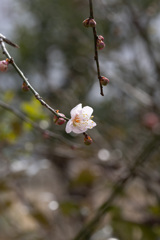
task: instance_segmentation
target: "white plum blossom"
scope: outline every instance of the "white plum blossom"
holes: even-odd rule
[[[81,103],[79,104],[71,110],[70,115],[71,113],[71,118],[67,123],[66,128],[66,132],[69,133],[72,131],[73,132],[77,134],[83,133],[84,132],[88,129],[91,129],[96,126],[96,124],[92,119],[93,115],[92,117],[93,109],[91,107],[87,106],[86,106],[82,108],[82,104]]]

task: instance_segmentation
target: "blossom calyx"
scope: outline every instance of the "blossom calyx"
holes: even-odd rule
[[[93,110],[91,107],[87,106],[86,106],[82,108],[82,104],[81,103],[79,104],[71,110],[70,115],[71,113],[71,119],[67,122],[66,127],[66,132],[68,133],[73,132],[77,134],[83,133],[86,132],[87,129],[91,129],[96,126],[96,123],[92,120],[92,116]]]
[[[4,72],[8,69],[9,59],[4,60],[0,61],[0,71],[3,72]]]
[[[95,27],[96,25],[96,21],[95,20],[91,18],[88,18],[83,21],[83,25],[86,27]]]
[[[62,125],[67,121],[64,119],[65,115],[61,113],[60,114],[58,109],[56,112],[57,112],[59,116],[55,115],[53,119],[53,120],[56,125]]]
[[[91,145],[93,141],[91,137],[87,135],[85,135],[84,142],[85,145]]]
[[[104,86],[105,86],[109,83],[109,79],[103,76],[99,76],[101,77],[98,79],[100,79],[100,83]]]

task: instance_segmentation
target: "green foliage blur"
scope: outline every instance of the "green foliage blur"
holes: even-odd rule
[[[31,84],[45,101],[53,108],[70,117],[70,110],[78,104],[93,107],[94,120],[98,125],[87,133],[94,139],[92,145],[88,146],[84,145],[84,135],[66,134],[64,125],[58,126],[53,123],[53,114],[40,104],[30,91],[26,92],[22,90],[22,80],[10,64],[7,73],[0,73],[0,218],[0,240],[72,240],[83,226],[92,219],[97,209],[107,198],[113,190],[115,185],[130,169],[138,153],[142,151],[144,144],[159,132],[160,126],[160,28],[160,5],[159,0],[105,0],[93,1],[93,5],[98,34],[104,36],[106,47],[98,52],[101,71],[101,75],[108,77],[111,81],[104,89],[105,96],[101,97],[94,58],[94,45],[92,28],[85,28],[82,24],[83,20],[89,17],[89,1],[71,0],[6,0],[3,5],[3,14],[7,19],[9,12],[12,29],[9,38],[18,44],[21,48],[15,49],[6,45],[7,49]],[[160,194],[159,189],[160,175],[160,147],[151,153],[148,162],[139,168],[135,176],[112,204],[109,213],[97,223],[97,228],[93,229],[92,236],[87,240],[156,240],[160,239]],[[1,106],[1,100],[14,109],[23,113],[31,122],[24,121],[11,111]],[[5,29],[5,19],[2,23],[1,29]],[[1,51],[0,60],[5,59]],[[49,135],[47,131],[51,131],[53,136]]]

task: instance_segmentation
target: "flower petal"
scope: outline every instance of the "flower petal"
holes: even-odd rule
[[[72,120],[74,118],[75,118],[76,115],[79,114],[79,113],[82,109],[82,104],[81,103],[79,104],[70,111],[72,112],[70,112]]]
[[[77,134],[78,134],[82,133],[86,131],[86,129],[83,129],[73,126],[72,129],[73,132]]]
[[[82,110],[83,114],[87,114],[88,116],[88,118],[90,118],[93,112],[93,108],[89,107],[90,106],[85,106],[85,108],[84,106]]]
[[[88,129],[91,129],[97,125],[94,121],[90,120],[89,119],[87,126]]]
[[[68,133],[70,133],[72,130],[72,120],[69,120],[66,125],[65,131]]]

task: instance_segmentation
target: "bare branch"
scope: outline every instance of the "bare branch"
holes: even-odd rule
[[[99,63],[99,59],[97,45],[97,41],[98,37],[96,29],[96,27],[93,27],[94,44],[94,48],[95,54],[94,59],[96,62],[97,70],[97,74],[99,81],[100,89],[100,93],[103,97],[104,96],[103,89],[103,87],[100,80],[101,79],[100,68]],[[90,14],[90,18],[93,19],[94,19],[93,7],[92,0],[89,0]]]
[[[12,42],[3,35],[0,33],[0,39],[1,39],[8,44],[14,47],[18,48],[20,47],[16,44]]]
[[[26,84],[29,90],[30,89],[31,91],[34,95],[37,100],[50,111],[55,115],[58,117],[64,118],[66,121],[70,120],[66,117],[64,117],[58,114],[56,110],[51,107],[50,105],[45,102],[39,94],[33,87],[29,82],[28,80],[20,69],[16,64],[12,57],[10,55],[6,48],[2,38],[1,37],[0,42],[3,52],[5,55],[10,61],[10,62],[20,76]]]
[[[107,212],[109,212],[111,206],[113,202],[113,200],[115,200],[130,181],[131,180],[136,176],[136,172],[139,166],[145,163],[153,152],[156,150],[160,143],[160,135],[155,135],[150,141],[145,144],[141,152],[135,158],[135,160],[133,166],[131,167],[129,172],[122,178],[117,182],[113,188],[114,189],[107,200],[99,207],[95,215],[92,220],[81,229],[81,230],[74,239],[75,240],[88,240],[94,231],[97,225]]]

